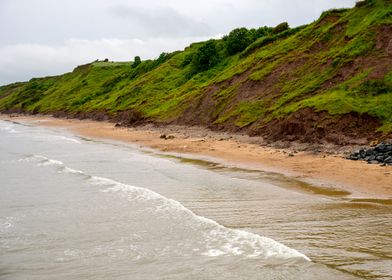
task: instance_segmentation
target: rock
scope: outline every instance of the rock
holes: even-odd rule
[[[381,143],[375,147],[374,150],[378,152],[385,152],[387,147],[387,145],[383,143]]]
[[[166,139],[167,135],[166,137],[166,134],[162,134],[161,136],[160,134],[160,139]]]
[[[385,157],[384,162],[389,164],[390,162],[392,165],[392,156],[390,156],[386,158]]]
[[[376,160],[376,156],[373,155],[369,157],[367,161],[372,161]]]
[[[370,156],[374,154],[374,150],[370,149],[367,149],[365,153],[367,155],[365,156]]]
[[[382,162],[384,161],[384,156],[377,156],[376,159],[377,161]]]
[[[355,151],[348,156],[347,155],[347,159],[352,160],[362,160],[366,161],[370,164],[377,164],[392,165],[392,144],[381,143],[372,148],[363,148],[359,150]]]

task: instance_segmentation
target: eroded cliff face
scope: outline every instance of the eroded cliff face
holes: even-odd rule
[[[392,5],[390,0],[363,1],[352,9],[326,11],[319,20],[307,26],[260,38],[241,53],[229,56],[224,50],[224,40],[217,40],[216,44],[219,48],[220,61],[210,69],[195,73],[189,61],[206,42],[194,44],[182,51],[169,54],[154,61],[144,61],[135,68],[129,63],[96,62],[78,67],[72,72],[60,76],[34,79],[28,82],[0,87],[0,111],[5,112],[19,112],[52,114],[65,117],[92,118],[98,120],[112,120],[125,125],[137,125],[143,123],[197,125],[225,131],[242,131],[252,135],[260,135],[271,140],[297,140],[307,142],[320,142],[325,141],[342,144],[385,139],[392,135]]]

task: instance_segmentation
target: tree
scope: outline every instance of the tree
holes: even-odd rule
[[[132,68],[136,68],[137,66],[141,64],[141,60],[140,56],[135,56],[134,61],[132,65]]]
[[[242,51],[254,41],[254,37],[248,29],[244,28],[237,28],[230,32],[229,35],[224,38],[226,45],[227,52],[231,55],[233,55],[237,53]]]
[[[265,26],[263,27],[261,27],[255,30],[256,36],[257,36],[256,40],[258,38],[267,36],[272,32],[273,28]]]
[[[209,40],[203,45],[199,48],[193,56],[192,63],[194,70],[198,72],[200,71],[204,71],[210,68],[215,65],[219,62],[219,54],[216,47],[216,43],[215,40]]]
[[[272,33],[274,34],[278,34],[289,29],[289,26],[287,22],[283,22],[281,23],[274,28],[273,27]]]

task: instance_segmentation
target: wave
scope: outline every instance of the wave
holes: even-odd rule
[[[62,140],[78,144],[82,144],[81,143],[79,140],[72,138],[64,136],[51,136],[51,138]]]
[[[29,155],[17,161],[20,162],[36,162],[38,167],[39,166],[54,166],[59,168],[59,172],[63,173],[74,174],[83,175],[88,177],[92,177],[88,175],[87,175],[82,171],[74,169],[71,168],[66,166],[62,161],[51,159],[42,155]]]
[[[40,140],[51,141],[55,142],[61,140],[59,141],[64,141],[79,144],[81,144],[82,143],[78,140],[70,137],[55,135],[50,135],[45,134],[47,135],[39,135],[33,136],[37,139]]]
[[[0,130],[3,131],[14,134],[20,133],[19,131],[15,130],[13,125],[9,125],[7,126],[0,126]]]
[[[209,257],[226,256],[243,256],[251,258],[276,259],[301,259],[307,261],[311,261],[307,256],[272,239],[241,230],[227,228],[210,219],[197,215],[177,201],[165,197],[159,194],[147,189],[121,183],[111,179],[100,177],[92,176],[90,182],[95,185],[105,186],[109,187],[101,192],[119,192],[126,193],[131,200],[141,200],[153,202],[158,212],[164,211],[170,214],[177,213],[181,213],[183,218],[190,219],[203,230],[207,250],[201,254]]]
[[[241,256],[251,258],[261,258],[267,260],[295,260],[311,261],[307,256],[272,239],[242,230],[227,228],[210,219],[197,215],[177,201],[172,199],[167,198],[155,192],[145,188],[130,185],[119,182],[112,179],[96,176],[91,176],[79,170],[72,169],[59,160],[50,159],[41,155],[33,155],[20,160],[25,161],[37,162],[37,166],[53,166],[58,168],[60,173],[64,173],[84,176],[91,185],[106,187],[100,192],[107,193],[120,193],[124,195],[131,201],[147,202],[146,207],[154,207],[155,215],[162,214],[166,217],[173,218],[175,223],[186,226],[191,225],[194,231],[201,232],[203,239],[203,251],[199,252],[203,255],[211,257],[226,256]]]
[[[64,166],[64,163],[60,161],[47,158],[47,157],[40,155],[30,155],[18,160],[18,162],[38,162],[38,166],[49,166],[53,165],[58,166]]]

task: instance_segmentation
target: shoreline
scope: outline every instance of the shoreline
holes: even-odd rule
[[[328,153],[334,148],[325,147],[324,151],[297,151],[306,149],[306,145],[298,145],[288,149],[268,148],[260,137],[251,137],[238,134],[214,132],[204,128],[195,127],[169,126],[158,127],[149,125],[134,128],[122,127],[115,127],[115,123],[88,120],[66,119],[55,118],[50,116],[24,116],[0,115],[0,120],[16,121],[29,124],[65,130],[77,135],[98,139],[103,139],[119,141],[137,145],[141,147],[154,149],[162,152],[194,157],[200,159],[207,158],[212,161],[237,166],[243,168],[278,173],[282,174],[290,178],[317,185],[323,188],[340,189],[352,193],[347,197],[356,198],[374,198],[387,199],[392,198],[392,166],[371,165],[361,161],[351,161],[343,158],[339,150],[340,155]]]

